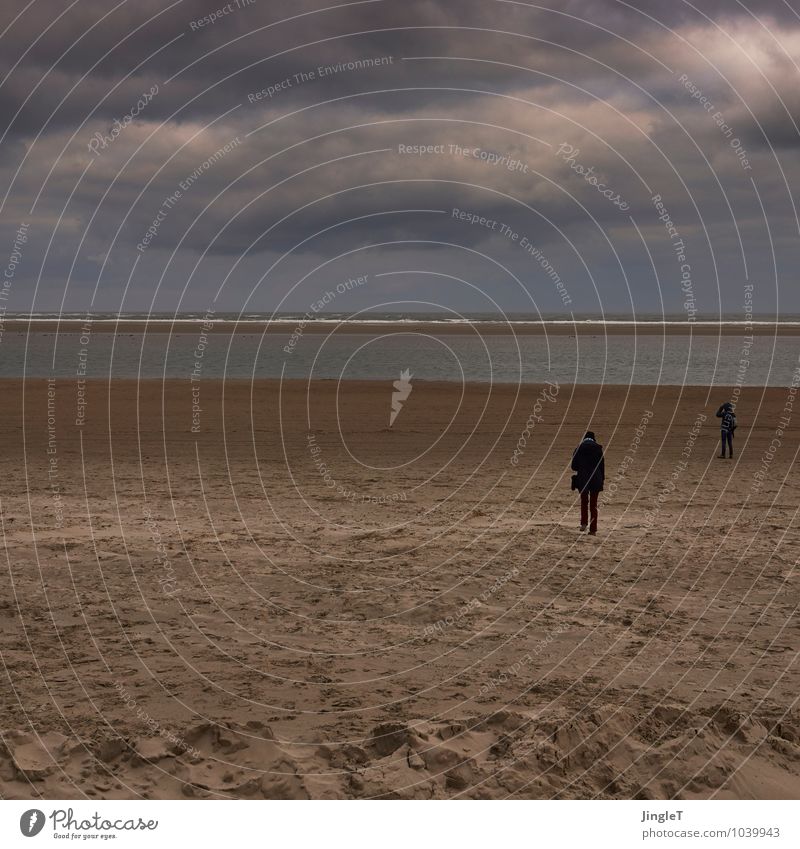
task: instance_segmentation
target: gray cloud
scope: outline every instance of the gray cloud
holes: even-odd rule
[[[762,278],[759,305],[768,312],[779,298],[771,279],[773,245],[781,271],[797,264],[797,226],[790,188],[796,179],[800,18],[787,3],[552,2],[550,10],[517,3],[371,2],[327,10],[309,2],[232,4],[216,22],[196,23],[221,9],[219,2],[109,4],[82,1],[64,13],[64,4],[37,1],[25,12],[23,3],[5,4],[0,14],[3,140],[0,166],[5,203],[0,218],[6,245],[22,219],[32,221],[32,235],[19,274],[15,306],[85,308],[96,285],[105,308],[118,308],[135,260],[137,279],[124,304],[148,306],[157,281],[161,306],[170,310],[192,274],[183,304],[204,304],[230,271],[224,298],[236,310],[254,290],[259,310],[279,302],[301,275],[316,267],[345,269],[346,260],[323,265],[339,253],[360,252],[374,272],[431,267],[481,273],[515,310],[531,306],[496,266],[470,252],[484,252],[519,276],[530,293],[542,289],[542,272],[513,240],[491,228],[453,219],[453,207],[483,216],[532,241],[573,285],[576,311],[604,308],[681,311],[683,297],[668,236],[650,198],[660,193],[690,251],[698,300],[703,311],[737,310],[745,275]],[[379,297],[400,285],[414,298],[429,288],[419,275],[390,277],[360,297]],[[419,156],[398,153],[398,145],[436,145],[437,152]],[[623,211],[580,173],[581,169],[628,206]],[[462,288],[441,286],[441,292],[478,308]],[[800,311],[800,295],[781,291],[782,308]],[[541,302],[550,310],[564,307],[545,284]],[[490,165],[473,151],[509,158],[508,164]],[[563,143],[578,151],[571,160],[556,154]],[[324,286],[324,274],[314,273],[305,287]],[[137,248],[158,221],[144,249]]]

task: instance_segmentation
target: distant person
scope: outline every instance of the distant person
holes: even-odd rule
[[[589,535],[595,535],[597,531],[598,515],[598,501],[599,493],[604,489],[604,459],[602,446],[596,442],[595,434],[589,430],[580,444],[573,454],[571,467],[576,473],[572,478],[572,490],[579,490],[581,499],[581,531],[589,530]]]
[[[717,417],[721,419],[721,453],[720,458],[726,458],[726,445],[729,450],[730,458],[733,458],[733,438],[737,425],[733,406],[729,401],[720,406],[716,414]]]

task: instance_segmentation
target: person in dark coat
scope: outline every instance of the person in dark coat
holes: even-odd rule
[[[719,455],[721,459],[726,458],[726,444],[729,450],[730,458],[733,458],[733,440],[734,432],[737,426],[735,412],[734,414],[733,405],[729,402],[725,402],[717,411],[716,416],[721,419],[721,455]]]
[[[602,446],[596,442],[595,433],[588,431],[583,440],[573,454],[571,466],[575,473],[572,478],[572,489],[580,491],[581,503],[581,531],[589,530],[589,534],[595,535],[597,531],[598,515],[598,501],[599,493],[604,489],[604,458]]]

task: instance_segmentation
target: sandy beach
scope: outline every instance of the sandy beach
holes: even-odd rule
[[[3,381],[5,426],[0,448],[0,503],[7,591],[0,602],[0,637],[6,682],[1,691],[0,794],[5,798],[800,798],[797,458],[800,406],[788,388],[742,389],[734,461],[718,460],[716,407],[733,391],[699,387],[454,385],[417,382],[390,428],[391,383],[85,381]],[[590,425],[606,449],[606,484],[597,538],[580,535],[569,470],[571,450]]]

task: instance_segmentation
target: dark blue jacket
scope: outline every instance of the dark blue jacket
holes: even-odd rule
[[[718,410],[716,416],[722,419],[720,426],[722,431],[733,433],[737,427],[735,414],[731,408],[727,405],[722,405]]]
[[[603,490],[605,472],[602,446],[592,439],[585,438],[575,451],[572,460],[571,467],[576,473],[573,477],[572,488],[584,492],[599,492]]]

